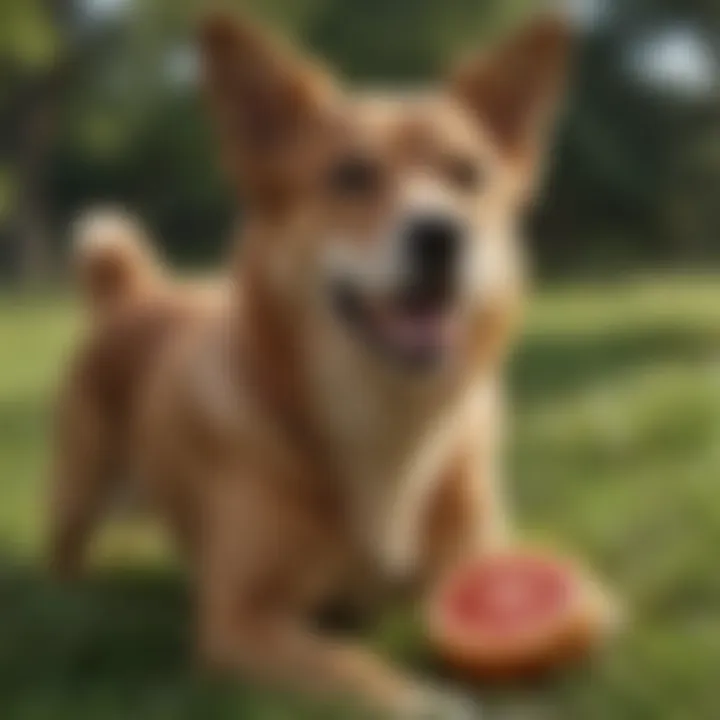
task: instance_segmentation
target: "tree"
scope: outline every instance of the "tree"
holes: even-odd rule
[[[0,10],[0,61],[6,70],[6,79],[0,90],[2,103],[5,109],[1,127],[4,143],[0,171],[5,187],[5,201],[2,211],[0,237],[5,245],[15,249],[15,261],[22,279],[36,281],[46,278],[51,266],[49,235],[45,213],[45,196],[44,178],[64,71],[62,36],[68,10],[64,4],[58,3],[52,7],[30,0],[25,3],[4,3]]]

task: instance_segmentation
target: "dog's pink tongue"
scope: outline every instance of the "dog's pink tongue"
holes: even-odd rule
[[[395,342],[413,349],[421,349],[446,345],[452,341],[455,331],[455,323],[443,313],[430,313],[422,315],[412,315],[397,313],[387,313],[382,320],[385,331]]]

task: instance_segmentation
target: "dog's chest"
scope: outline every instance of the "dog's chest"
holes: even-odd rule
[[[419,395],[396,393],[385,385],[377,383],[340,356],[324,354],[311,372],[311,385],[313,413],[335,467],[346,481],[364,485],[388,485],[388,480],[397,477],[407,460],[419,452],[428,435],[428,428],[445,412],[446,402],[441,391]]]
[[[342,484],[354,538],[375,558],[383,573],[393,576],[406,576],[414,559],[406,548],[415,545],[415,538],[406,538],[417,531],[416,517],[444,468],[458,448],[460,428],[466,417],[465,395],[444,388],[394,395],[384,386],[351,375],[348,363],[331,362],[334,358],[325,357],[323,364],[318,365],[312,384],[316,419],[330,458]]]

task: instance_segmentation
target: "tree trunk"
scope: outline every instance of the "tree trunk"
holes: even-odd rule
[[[12,131],[9,135],[13,146],[11,150],[11,166],[18,188],[16,201],[10,225],[10,239],[14,245],[18,280],[24,284],[36,285],[46,281],[52,276],[55,267],[50,220],[48,216],[47,173],[54,144],[58,113],[70,66],[69,57],[59,57],[54,65],[41,75],[28,78],[18,77],[18,91],[11,108]],[[60,38],[68,39],[72,22],[73,0],[49,0],[47,7]]]
[[[17,245],[18,277],[23,284],[36,285],[48,279],[52,271],[51,245],[46,213],[45,178],[48,157],[52,144],[55,109],[55,93],[51,90],[52,83],[45,81],[36,83],[23,101],[24,106],[18,115],[21,125],[19,130],[20,134],[15,161],[15,172],[19,188],[14,215],[13,231]]]

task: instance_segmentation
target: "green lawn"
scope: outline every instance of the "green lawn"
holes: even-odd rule
[[[556,720],[716,720],[720,715],[720,564],[716,559],[720,543],[720,277],[561,288],[537,294],[514,372],[515,410],[511,470],[519,518],[526,533],[584,553],[632,609],[628,631],[603,657],[541,686],[480,693],[505,717]],[[183,581],[158,558],[157,544],[145,527],[116,531],[105,543],[95,571],[79,588],[57,588],[41,570],[43,471],[47,456],[46,430],[50,394],[75,324],[70,306],[64,301],[6,298],[0,304],[0,551],[5,558],[0,569],[0,718],[7,720],[169,720],[219,718],[276,720],[323,717],[289,699],[238,686],[214,685],[196,678],[191,659],[191,617]],[[428,661],[412,625],[396,612],[371,640],[404,662],[425,667]]]

